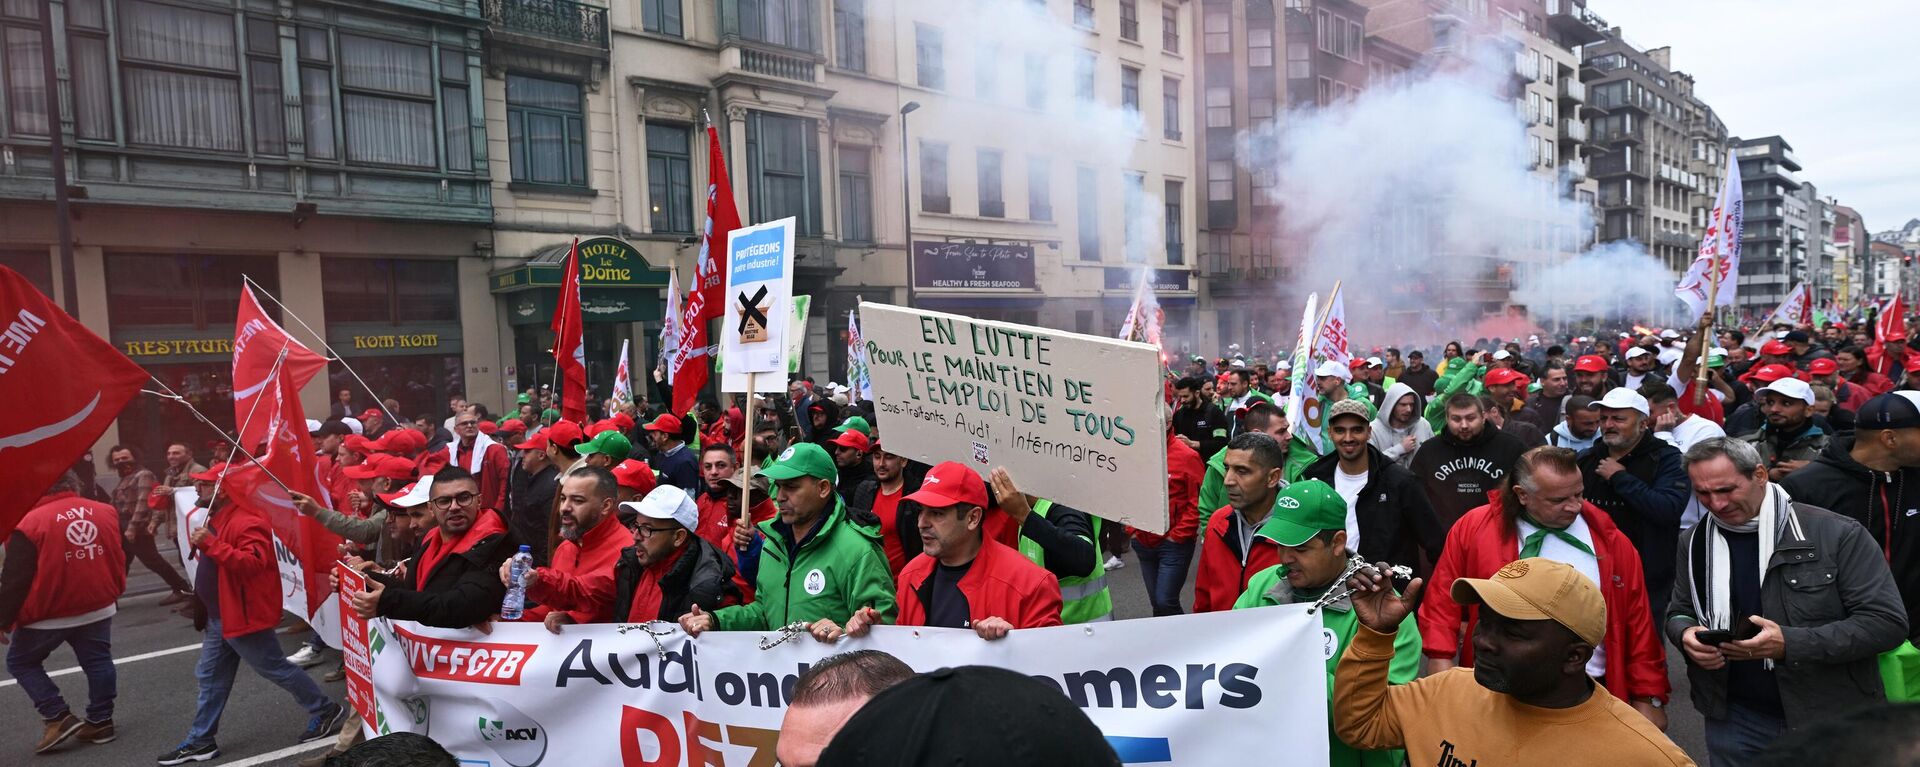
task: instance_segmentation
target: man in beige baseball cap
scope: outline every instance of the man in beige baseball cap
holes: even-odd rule
[[[1333,707],[1336,730],[1342,740],[1359,749],[1405,748],[1409,764],[1552,764],[1558,767],[1586,765],[1692,765],[1692,761],[1643,716],[1586,674],[1586,666],[1606,630],[1606,606],[1598,587],[1569,564],[1537,557],[1510,562],[1488,579],[1458,579],[1450,592],[1456,603],[1480,609],[1474,631],[1475,667],[1451,669],[1404,685],[1389,686],[1387,677],[1398,626],[1417,603],[1423,582],[1417,578],[1398,596],[1387,579],[1364,570],[1352,577],[1353,607],[1361,625],[1336,669]]]

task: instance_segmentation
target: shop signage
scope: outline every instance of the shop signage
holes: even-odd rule
[[[392,333],[388,334],[360,335],[352,335],[352,348],[356,350],[374,350],[389,349],[412,350],[438,350],[441,345],[441,336],[436,333],[423,333],[407,334]]]
[[[665,286],[669,275],[668,270],[651,268],[645,259],[631,244],[616,238],[601,237],[580,241],[581,283],[584,287],[624,288],[657,288]],[[558,287],[561,283],[562,267],[559,263],[534,262],[491,273],[490,288],[495,293],[538,287]]]
[[[143,358],[160,358],[207,355],[232,355],[232,337],[200,339],[168,339],[119,341],[118,344],[126,355],[137,360]]]
[[[622,289],[586,288],[582,292],[582,321],[588,323],[659,321],[662,314],[662,303],[657,293]],[[557,291],[551,290],[517,292],[508,296],[508,321],[510,325],[546,325],[550,323],[557,300]]]
[[[338,354],[349,356],[397,356],[423,354],[459,354],[462,350],[462,334],[459,324],[440,323],[406,326],[372,323],[330,323],[328,329],[328,342]]]
[[[914,241],[914,286],[919,289],[971,289],[1031,291],[1037,287],[1034,251],[1031,245],[1021,244]]]
[[[1181,268],[1153,269],[1153,290],[1157,292],[1191,292],[1193,288],[1191,282],[1191,272]],[[1104,280],[1106,289],[1110,291],[1130,291],[1134,289],[1136,280],[1141,270],[1139,265],[1128,267],[1110,267],[1105,270]]]

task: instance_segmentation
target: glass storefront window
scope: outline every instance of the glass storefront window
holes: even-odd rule
[[[322,288],[329,323],[457,323],[459,319],[458,268],[456,261],[447,260],[323,258],[322,263]]]
[[[375,392],[398,401],[399,407],[395,414],[409,421],[420,415],[432,415],[435,424],[446,418],[448,396],[465,391],[463,362],[459,355],[407,355],[393,356],[351,357],[353,368]],[[372,406],[366,392],[339,361],[328,365],[329,391],[352,390],[357,411]],[[481,401],[495,414],[500,410],[498,403]]]
[[[133,326],[170,326],[204,330],[221,329],[230,334],[237,310],[244,275],[251,278],[265,289],[278,294],[277,261],[271,256],[187,255],[109,253],[105,258],[110,323],[115,329]],[[269,315],[279,319],[278,307],[264,298],[261,303]]]
[[[4,266],[18,272],[45,295],[53,297],[53,270],[51,257],[48,250],[0,250],[0,266]]]

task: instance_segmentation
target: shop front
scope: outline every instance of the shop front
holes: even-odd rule
[[[1152,271],[1152,289],[1162,311],[1162,348],[1169,356],[1178,355],[1183,358],[1195,354],[1206,354],[1198,350],[1193,315],[1197,300],[1192,271],[1184,269],[1161,268]],[[1097,330],[1095,334],[1105,335],[1118,333],[1131,307],[1142,266],[1136,264],[1125,267],[1108,267],[1104,269],[1104,308],[1110,327]]]
[[[621,239],[603,237],[580,241],[582,318],[590,412],[598,412],[598,404],[611,394],[622,343],[629,344],[631,375],[637,395],[658,398],[652,384],[652,363],[658,352],[658,330],[664,313],[660,291],[668,285],[670,271],[651,267],[638,251]],[[537,392],[554,386],[556,370],[550,350],[554,340],[550,326],[558,304],[564,266],[571,243],[546,247],[524,264],[490,273],[490,285],[512,330],[512,353],[506,376],[509,393]]]
[[[457,260],[451,259],[421,259],[326,256],[320,262],[327,342],[339,359],[328,366],[329,405],[342,390],[350,392],[354,414],[377,405],[367,389],[399,404],[396,416],[409,420],[426,414],[436,423],[447,417],[448,398],[465,393]],[[497,410],[500,403],[482,403]],[[352,377],[357,372],[366,387]]]
[[[1045,296],[1040,291],[1033,244],[1023,242],[944,241],[917,241],[913,242],[913,281],[916,307],[965,315],[977,318],[1036,325]]]

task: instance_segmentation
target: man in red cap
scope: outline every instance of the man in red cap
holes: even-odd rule
[[[1574,363],[1572,377],[1572,392],[1594,399],[1599,399],[1609,390],[1614,387],[1611,377],[1611,368],[1607,361],[1599,355],[1586,355],[1578,358]]]
[[[1759,359],[1756,365],[1785,365],[1791,367],[1795,367],[1793,348],[1781,340],[1771,340],[1762,344],[1759,348]]]
[[[830,441],[828,448],[832,453],[836,465],[839,469],[839,480],[835,487],[852,489],[858,487],[861,482],[873,476],[870,457],[872,446],[871,440],[864,434],[855,430],[847,429],[842,431]]]
[[[390,429],[391,424],[387,423],[384,412],[378,408],[369,408],[360,414],[358,420],[362,425],[361,434],[370,440],[377,439],[385,434]]]
[[[1850,412],[1857,412],[1873,395],[1865,388],[1848,382],[1840,377],[1837,358],[1816,358],[1809,362],[1803,378],[1810,383],[1824,385],[1834,393],[1836,406]]]
[[[547,542],[553,500],[557,492],[559,471],[554,462],[549,446],[549,433],[553,430],[548,428],[513,446],[519,451],[519,461],[511,473],[506,521],[515,539],[530,545],[536,565],[548,562]]]
[[[455,439],[438,451],[440,461],[463,468],[478,479],[481,490],[483,508],[494,509],[504,508],[511,466],[506,447],[480,431],[480,413],[474,406],[462,407],[453,419]]]
[[[669,413],[661,415],[644,427],[654,454],[650,462],[666,484],[677,486],[691,495],[701,492],[702,488],[701,474],[698,459],[687,447],[683,438],[683,421],[677,416]]]
[[[1517,413],[1522,406],[1523,399],[1520,395],[1527,384],[1527,377],[1514,368],[1508,367],[1498,367],[1488,371],[1483,380],[1485,391],[1499,406],[1502,418]]]
[[[398,487],[416,476],[416,465],[403,457],[387,453],[375,453],[368,456],[361,463],[345,467],[341,470],[342,476],[356,484],[348,496],[353,514],[363,519],[373,514],[376,495]]]
[[[587,438],[580,426],[572,421],[560,420],[540,432],[535,438],[544,440],[544,447],[551,462],[562,476],[567,473],[582,459],[576,447]]]
[[[652,469],[643,461],[635,459],[628,459],[613,467],[612,472],[618,486],[618,502],[623,503],[637,501],[646,496],[657,484],[657,478]]]
[[[523,420],[516,418],[508,418],[498,423],[494,436],[501,442],[510,445],[523,441],[527,427]]]
[[[933,466],[919,490],[905,499],[922,505],[917,524],[924,552],[903,568],[897,585],[898,625],[971,628],[983,639],[999,639],[1014,629],[1060,625],[1061,597],[1058,581],[1051,573],[1021,556],[1019,552],[983,534],[989,500],[983,479],[965,465],[950,461]],[[880,618],[872,608],[862,608],[849,619],[845,634],[861,637]],[[824,642],[837,640],[842,631],[829,620],[814,626],[813,634]]]
[[[618,502],[618,482],[612,472],[597,466],[585,466],[572,472],[562,479],[560,495],[561,543],[553,555],[551,567],[538,567],[525,576],[527,596],[540,605],[524,611],[521,622],[542,622],[550,632],[559,633],[561,625],[605,622],[611,619],[615,591],[614,568],[622,550],[634,545],[634,535],[616,519],[615,508]],[[511,559],[500,564],[499,575],[502,585],[510,587]]]

